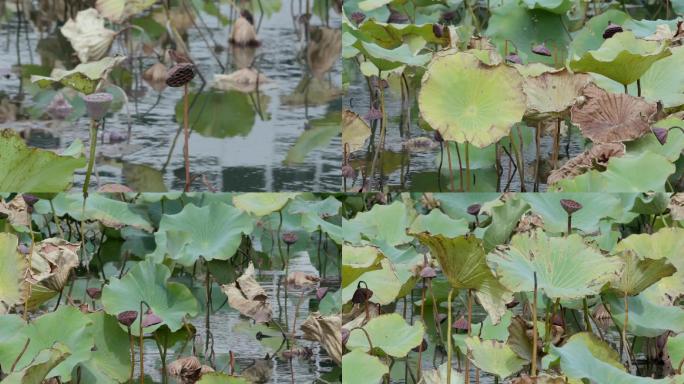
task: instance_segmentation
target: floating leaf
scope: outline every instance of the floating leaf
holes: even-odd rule
[[[395,357],[405,357],[411,350],[422,342],[424,334],[424,327],[422,322],[417,322],[413,325],[409,325],[399,313],[392,313],[378,316],[372,319],[363,327],[370,337],[374,353],[381,353]],[[346,348],[350,350],[358,349],[365,352],[369,352],[370,348],[365,333],[360,330],[356,329],[351,331],[349,338],[346,344]]]

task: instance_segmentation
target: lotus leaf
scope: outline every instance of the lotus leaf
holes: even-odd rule
[[[560,203],[560,199],[567,199],[579,202],[584,207],[572,215],[572,223],[573,227],[583,232],[588,233],[598,231],[601,219],[617,216],[622,207],[623,202],[615,196],[597,193],[568,193],[552,194],[546,193],[544,194],[525,194],[520,197],[531,206],[531,210],[542,217],[544,222],[544,229],[550,232],[560,233],[567,230],[567,214]]]
[[[547,184],[554,184],[561,180],[570,178],[581,175],[593,169],[605,167],[610,159],[614,157],[619,157],[625,155],[625,145],[621,143],[600,143],[594,145],[589,149],[577,156],[568,160],[562,167],[551,172],[547,180]],[[651,135],[647,135],[638,141],[649,139]],[[654,137],[652,137],[654,142],[658,140]]]
[[[676,272],[676,268],[664,258],[656,259],[643,257],[639,257],[635,252],[629,250],[620,253],[619,257],[624,261],[625,267],[619,277],[611,283],[611,288],[625,295],[636,295],[660,280],[666,277],[670,276]]]
[[[386,49],[374,43],[364,41],[360,41],[357,46],[365,56],[369,60],[378,68],[383,71],[387,71],[395,69],[405,65],[419,67],[425,65],[430,61],[431,54],[418,54],[412,47],[405,43],[393,49]]]
[[[36,384],[44,382],[49,372],[55,367],[61,363],[70,356],[69,348],[58,342],[51,347],[40,351],[27,367],[21,370],[12,372],[2,380],[2,384]]]
[[[115,23],[120,23],[141,12],[149,8],[155,4],[156,0],[97,0],[95,6],[98,11],[106,18]]]
[[[469,358],[476,366],[484,371],[498,376],[501,378],[505,378],[514,374],[521,370],[526,363],[526,361],[522,359],[505,343],[492,340],[481,340],[477,337],[470,337],[465,340],[469,350]]]
[[[493,204],[489,211],[493,221],[486,228],[483,237],[484,245],[486,251],[490,251],[500,244],[506,243],[517,226],[522,216],[530,207],[527,201],[517,196],[509,196],[505,201],[501,201],[497,204]]]
[[[627,296],[629,313],[627,331],[634,335],[649,337],[656,337],[668,331],[672,331],[676,333],[684,332],[684,311],[681,307],[661,305],[649,300],[645,292],[635,296]],[[610,306],[610,313],[616,325],[621,328],[623,327],[625,315],[624,299],[622,295],[617,295],[613,293],[607,293],[603,295],[604,303]]]
[[[153,312],[162,319],[161,323],[144,328],[144,332],[152,332],[164,324],[173,332],[181,328],[186,317],[198,315],[199,305],[189,289],[184,284],[173,282],[167,282],[171,275],[169,268],[150,259],[137,263],[123,278],[112,278],[109,284],[104,287],[102,293],[102,303],[107,313],[115,316],[124,311],[140,311],[141,301],[146,302]],[[139,317],[131,326],[131,334],[139,335]]]
[[[0,341],[0,365],[10,368],[20,354],[28,338],[30,340],[28,347],[16,364],[16,368],[20,370],[30,366],[35,357],[42,351],[52,347],[58,342],[63,344],[68,348],[71,355],[51,370],[46,377],[59,376],[63,383],[70,381],[73,369],[79,364],[89,359],[91,354],[91,349],[94,344],[93,322],[75,307],[69,306],[62,306],[56,311],[45,314],[36,319],[29,324],[23,323],[23,327],[15,330],[13,337]],[[0,318],[6,321],[13,318],[20,319],[15,315],[7,315]]]
[[[581,57],[573,56],[569,63],[569,68],[575,72],[593,72],[601,74],[626,86],[638,80],[645,74],[652,64],[672,54],[666,44],[638,39],[631,31],[625,31],[607,39],[599,49],[587,51]]]
[[[380,353],[395,357],[405,357],[411,350],[422,342],[424,334],[424,327],[422,322],[417,322],[413,325],[409,325],[399,313],[392,313],[378,316],[372,319],[363,327],[370,337],[373,348],[373,353]],[[363,331],[356,329],[351,331],[346,347],[350,350],[359,349],[365,352],[369,352],[370,348],[366,336]]]
[[[652,126],[652,128],[668,129],[667,140],[663,145],[654,134],[647,134],[635,141],[627,144],[627,151],[636,153],[651,152],[664,156],[671,162],[676,162],[681,156],[683,150],[684,152],[684,132],[674,128],[682,125],[682,120],[675,117],[671,117],[659,121]]]
[[[199,381],[197,381],[197,384],[248,384],[251,382],[246,379],[242,377],[236,376],[231,376],[227,374],[220,372],[209,372],[202,375]]]
[[[290,165],[294,165],[304,163],[311,152],[316,149],[329,145],[334,138],[339,136],[340,132],[340,121],[339,110],[325,118],[310,120],[310,129],[303,132],[297,139],[294,145],[289,149],[283,164]]]
[[[309,315],[309,316],[300,327],[303,333],[303,338],[305,339],[319,342],[324,348],[333,361],[337,364],[341,364],[342,353],[343,349],[342,345],[341,328],[341,315],[323,316],[317,312]]]
[[[252,96],[235,90],[225,92],[221,91],[212,90],[199,93],[190,92],[188,98],[201,107],[190,109],[188,118],[192,125],[194,130],[202,136],[216,138],[244,137],[248,135],[255,124],[256,110],[266,110],[271,99],[266,95],[259,93]],[[176,121],[183,122],[183,102],[181,98],[176,105],[175,109]]]
[[[449,216],[456,219],[461,218],[465,219],[472,223],[475,223],[475,217],[467,213],[467,208],[474,204],[480,204],[481,206],[480,214],[487,212],[492,207],[500,205],[500,193],[469,193],[465,194],[445,193],[441,193],[433,195],[439,204],[440,209]]]
[[[663,228],[652,234],[634,234],[629,236],[619,243],[615,251],[632,250],[641,258],[660,259],[666,259],[676,267],[680,271],[684,271],[684,234],[684,229],[680,228]]]
[[[373,291],[373,295],[370,299],[371,302],[386,305],[392,303],[399,295],[402,288],[402,281],[398,275],[398,272],[388,259],[384,258],[380,262],[380,268],[368,271],[358,276],[358,278],[345,285],[342,291],[342,301],[346,303],[351,300],[359,282],[364,281],[368,287]]]
[[[325,219],[329,217],[337,215],[342,205],[338,200],[332,196],[320,201],[311,201],[300,199],[295,199],[288,205],[288,209],[291,214],[301,214],[301,226],[303,230],[312,233],[320,230],[328,235],[331,239],[337,243],[342,243],[343,237],[342,226]]]
[[[624,12],[614,9],[608,9],[603,12],[590,18],[581,29],[574,35],[569,47],[570,56],[581,56],[588,51],[599,49],[606,39],[602,35],[609,24],[623,25],[628,20],[630,20],[630,16]]]
[[[377,267],[380,261],[383,256],[377,248],[373,246],[352,246],[345,243],[342,248],[342,266],[341,270],[342,274],[342,286],[344,287],[353,281],[355,281],[360,275]]]
[[[684,333],[677,335],[668,337],[666,344],[666,349],[673,367],[680,367],[684,358]]]
[[[81,244],[75,243],[71,243],[59,238],[49,238],[37,243],[33,248],[33,255],[31,261],[31,294],[29,298],[28,305],[28,309],[35,309],[41,304],[59,294],[67,284],[70,275],[73,269],[79,265],[79,258],[77,254]]]
[[[18,239],[14,234],[8,233],[0,233],[0,315],[8,313],[16,304],[22,301],[26,287],[23,279],[27,276],[28,270],[28,260],[17,251]]]
[[[383,376],[389,373],[389,367],[382,362],[378,357],[366,354],[361,349],[353,349],[342,357],[342,384],[348,384],[365,383],[374,384],[379,383]]]
[[[584,74],[574,74],[565,69],[558,71],[551,71],[543,73],[537,76],[529,76],[524,79],[523,87],[527,101],[527,110],[526,115],[543,119],[553,116],[557,116],[572,107],[581,95],[584,88],[588,85],[591,80],[591,76]]]
[[[228,302],[231,307],[237,310],[243,315],[253,319],[258,324],[271,322],[272,316],[272,310],[266,291],[257,281],[254,276],[255,272],[254,266],[251,262],[248,267],[240,277],[236,279],[235,283],[224,285],[221,288],[228,298]]]
[[[684,59],[684,48],[680,47],[672,48],[672,55],[654,63],[645,74],[641,77],[642,94],[646,100],[653,102],[661,101],[665,108],[671,108],[678,107],[684,104],[684,74],[677,70]]]
[[[553,13],[562,14],[566,13],[571,8],[573,4],[573,0],[522,0],[530,9],[542,9]]]
[[[395,48],[403,44],[404,39],[413,38],[419,38],[428,43],[433,43],[443,45],[449,45],[449,38],[446,34],[441,37],[436,36],[433,29],[433,24],[429,23],[423,24],[406,24],[384,23],[378,22],[374,20],[368,20],[359,26],[359,30],[365,34],[372,37],[374,41],[383,47],[388,49]]]
[[[448,238],[455,238],[467,234],[469,231],[469,226],[467,221],[463,219],[452,219],[438,209],[433,209],[428,215],[421,215],[415,218],[408,229],[408,233],[412,234],[427,233],[435,235],[442,235]]]
[[[58,70],[53,71],[51,77],[37,76],[31,76],[31,81],[43,88],[51,87],[54,83],[61,83],[62,85],[70,87],[80,92],[87,94],[95,93],[101,81],[106,78],[112,69],[124,61],[127,57],[118,56],[116,57],[105,57],[97,61],[90,62],[77,65],[74,69],[68,71]]]
[[[448,364],[444,362],[438,369],[430,370],[426,370],[422,372],[422,384],[447,384],[447,374]],[[463,374],[452,368],[451,377],[451,382],[455,384],[455,383],[459,383],[464,382]]]
[[[93,324],[92,328],[95,339],[95,346],[89,359],[81,363],[81,381],[91,383],[122,383],[128,380],[131,362],[129,355],[129,349],[128,336],[126,332],[122,330],[115,316],[108,315],[104,312],[100,311],[87,315]]]
[[[342,117],[342,144],[349,153],[363,149],[365,143],[371,134],[371,129],[359,115],[347,109],[344,109]]]
[[[598,251],[586,245],[581,237],[575,234],[565,237],[549,237],[540,229],[528,234],[519,234],[512,237],[510,245],[499,248],[487,256],[487,261],[505,287],[514,292],[528,292],[534,290],[534,276],[536,272],[538,288],[549,298],[566,300],[579,299],[585,296],[599,293],[603,285],[618,276],[624,264],[616,258],[605,257]]]
[[[281,211],[289,201],[298,195],[295,193],[245,193],[233,196],[233,204],[238,208],[248,213],[258,216],[264,216],[274,212]]]
[[[95,8],[89,8],[78,12],[75,19],[69,19],[60,29],[61,34],[68,39],[78,56],[79,60],[83,63],[100,60],[107,55],[114,39],[116,35],[115,31],[108,29],[104,26],[105,20]]]
[[[59,191],[67,189],[71,185],[74,171],[85,166],[86,162],[81,153],[82,145],[80,141],[74,143],[72,149],[77,149],[78,155],[59,155],[50,151],[28,148],[23,139],[12,129],[0,130],[0,151],[3,155],[0,159],[0,191],[30,191],[34,193]]]
[[[352,219],[343,222],[345,240],[353,244],[359,244],[364,237],[370,240],[381,239],[391,245],[396,245],[409,242],[412,238],[406,235],[406,230],[410,225],[412,219],[412,215],[408,210],[406,206],[400,202],[395,202],[389,205],[375,205],[370,211],[359,213]]]
[[[493,144],[510,132],[511,126],[521,120],[526,108],[525,96],[522,89],[522,78],[516,70],[505,65],[491,66],[484,64],[472,54],[460,52],[449,52],[444,54],[436,55],[429,65],[423,78],[418,100],[422,117],[448,141],[468,142],[480,148]]]

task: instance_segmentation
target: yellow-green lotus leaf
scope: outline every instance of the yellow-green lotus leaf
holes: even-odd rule
[[[18,239],[14,234],[8,233],[0,233],[0,315],[8,313],[11,308],[22,300],[26,287],[24,282],[24,278],[27,274],[28,264],[27,260],[17,251]]]
[[[575,56],[571,59],[569,65],[570,69],[576,72],[595,72],[625,85],[631,84],[641,78],[647,71],[653,63],[665,57],[670,56],[671,52],[666,43],[645,40],[636,38],[632,32],[626,31],[617,34],[603,43],[599,49],[585,52],[581,57]]]
[[[526,109],[526,102],[523,90],[523,78],[515,69],[505,65],[491,66],[484,64],[472,54],[461,52],[455,53],[449,52],[444,54],[436,55],[431,62],[422,80],[422,86],[418,99],[421,115],[430,126],[441,133],[445,140],[460,142],[469,142],[478,147],[483,148],[496,142],[510,132],[511,126],[521,120]]]
[[[343,110],[342,125],[342,140],[344,149],[350,153],[363,149],[365,143],[371,134],[371,130],[367,123],[357,114],[351,111],[352,110]]]
[[[526,361],[519,357],[508,344],[494,340],[482,340],[478,337],[470,337],[464,340],[471,354],[468,357],[477,367],[486,372],[491,373],[501,378],[505,378],[521,370],[526,363]]]
[[[661,228],[658,232],[651,234],[632,234],[619,243],[616,248],[616,252],[627,250],[634,251],[640,258],[659,259],[666,259],[680,271],[684,271],[684,229],[680,228]]]
[[[373,383],[379,383],[383,376],[389,373],[389,367],[382,362],[378,357],[370,355],[356,348],[342,357],[342,384]]]
[[[107,77],[108,73],[115,67],[125,60],[126,56],[119,56],[115,57],[105,57],[100,60],[77,65],[74,69],[68,71],[55,69],[50,77],[40,76],[31,76],[31,81],[43,88],[51,87],[55,83],[61,83],[62,85],[70,87],[82,93],[89,94],[95,92],[101,80]]]

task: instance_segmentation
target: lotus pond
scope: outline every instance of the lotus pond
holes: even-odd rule
[[[343,108],[343,173],[347,190],[445,191],[545,191],[585,192],[682,191],[684,137],[681,111],[684,104],[684,52],[682,48],[684,1],[458,0],[450,1],[350,0],[343,3],[343,82],[346,92]]]
[[[24,175],[39,176],[46,158],[61,155],[50,162],[60,165],[62,181],[57,183],[63,191],[71,182],[79,188],[92,172],[91,185],[123,184],[136,191],[153,192],[171,190],[262,191],[339,191],[339,130],[341,107],[341,41],[339,4],[334,1],[261,0],[257,1],[210,0],[132,1],[117,0],[20,2],[1,0],[0,5],[0,104],[1,148],[16,147],[14,156],[0,160],[0,191],[39,191],[4,173],[16,163],[25,163]],[[108,94],[102,117],[94,116],[88,107],[99,102],[88,95]],[[184,66],[192,68],[186,95],[182,73],[171,69]],[[17,147],[21,142],[42,151],[32,152]],[[97,158],[92,171],[88,173],[86,159]],[[166,84],[170,73],[178,77]]]
[[[342,362],[344,383],[534,383],[665,384],[684,383],[684,195],[660,193],[547,193],[543,194],[489,193],[453,194],[405,193],[356,197],[363,201],[363,208],[343,221],[344,239],[342,250]]]
[[[347,211],[345,197],[308,194],[147,194],[91,194],[84,207],[81,194],[32,195],[5,194],[0,201],[0,375],[1,383],[214,383],[341,382],[340,307],[341,215]]]

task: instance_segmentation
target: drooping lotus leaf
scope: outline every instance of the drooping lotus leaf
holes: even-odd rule
[[[605,193],[616,192],[616,193],[649,191],[664,192],[666,181],[670,175],[675,172],[675,166],[666,158],[661,155],[646,151],[642,153],[632,154],[628,153],[621,157],[615,157],[609,160],[605,171],[592,170],[574,178],[560,180],[552,186],[557,190],[569,192],[594,192],[601,191]],[[640,177],[633,177],[636,173]]]
[[[590,91],[586,92],[587,101],[581,105],[572,106],[571,114],[573,124],[577,125],[584,136],[597,143],[621,142],[634,140],[650,132],[650,125],[657,110],[657,106],[647,102],[640,98],[625,94],[608,93],[597,87],[593,86]]]
[[[258,216],[263,216],[282,210],[289,201],[297,196],[297,193],[244,193],[233,196],[233,204],[238,208],[248,213]]]
[[[348,109],[344,109],[342,117],[342,142],[344,149],[350,153],[363,149],[366,141],[371,136],[371,130],[367,123],[357,114]]]
[[[638,39],[631,31],[626,31],[617,34],[603,43],[599,49],[587,51],[581,56],[573,56],[569,62],[569,68],[575,72],[594,72],[603,75],[624,85],[628,85],[635,82],[645,74],[652,64],[665,57],[670,56],[671,52],[665,43]]]
[[[627,297],[629,314],[627,330],[630,334],[647,337],[656,337],[668,331],[672,331],[676,333],[684,332],[684,309],[678,306],[662,305],[650,300],[644,292],[638,295]],[[611,292],[603,294],[603,300],[604,304],[609,305],[610,312],[616,325],[622,329],[624,322],[625,315],[624,298],[622,294],[617,294]]]
[[[483,241],[473,236],[462,236],[455,238],[446,238],[441,235],[432,235],[424,233],[415,235],[419,241],[430,249],[432,256],[437,258],[444,274],[454,289],[473,289],[478,299],[496,325],[506,311],[505,304],[512,300],[512,293],[500,284],[487,265]]]
[[[376,43],[359,40],[355,45],[364,55],[371,62],[381,71],[388,71],[396,69],[404,65],[417,67],[421,67],[430,62],[431,54],[420,54],[420,49],[415,49],[407,43],[405,43],[393,49],[386,49]]]
[[[403,203],[397,201],[389,205],[375,205],[370,211],[359,213],[352,219],[346,220],[343,224],[345,240],[353,244],[359,244],[364,237],[371,240],[380,239],[391,245],[396,245],[410,242],[411,237],[406,234],[406,228],[409,227],[412,220],[411,214]]]
[[[69,348],[63,344],[57,342],[52,347],[43,350],[39,352],[26,368],[13,372],[6,376],[2,381],[3,384],[36,384],[44,382],[49,372],[71,355]]]
[[[529,210],[529,206],[527,202],[519,196],[507,196],[505,200],[494,204],[489,210],[492,221],[486,228],[484,232],[483,238],[485,250],[489,251],[495,248],[496,246],[507,242],[511,234],[517,226],[520,219],[525,212]]]
[[[202,374],[202,375],[199,381],[197,381],[197,384],[248,384],[251,382],[246,379],[242,377],[236,376],[231,376],[225,373],[219,372],[210,372]]]
[[[505,65],[491,66],[484,64],[472,54],[461,52],[449,52],[435,55],[422,79],[422,85],[418,98],[419,107],[423,118],[429,123],[432,128],[440,132],[445,140],[470,143],[480,148],[493,144],[510,132],[511,126],[521,120],[526,108],[525,96],[522,89],[522,78],[516,70]]]
[[[663,278],[670,276],[676,272],[676,268],[664,258],[657,259],[645,257],[641,257],[631,250],[620,252],[619,256],[623,261],[625,266],[620,275],[611,284],[611,288],[619,292],[624,295],[636,295]]]
[[[576,380],[586,380],[597,383],[652,384],[679,384],[684,383],[684,376],[675,376],[662,379],[655,379],[630,375],[620,363],[619,355],[606,343],[600,340],[592,334],[583,332],[574,335],[561,347],[551,346],[552,352],[560,357],[561,370],[568,378]]]
[[[200,207],[190,204],[186,205],[181,212],[171,215],[163,215],[159,225],[159,231],[155,233],[157,248],[154,253],[154,257],[158,260],[166,254],[172,259],[186,266],[191,266],[201,257],[208,261],[213,260],[228,260],[234,255],[240,245],[243,234],[248,235],[252,232],[254,225],[254,220],[247,214],[235,207],[219,202],[212,202],[207,205]]]
[[[343,350],[341,332],[342,320],[339,314],[328,316],[323,316],[318,312],[313,312],[302,324],[300,328],[303,331],[303,339],[315,341],[321,344],[333,361],[337,364],[341,364],[342,352]]]
[[[342,357],[342,384],[369,383],[379,383],[383,376],[389,373],[389,367],[382,362],[378,357],[367,354],[359,349],[353,349]]]
[[[73,144],[73,149],[77,150],[78,155],[59,155],[50,151],[34,148],[29,148],[17,132],[11,129],[0,130],[0,155],[0,191],[30,191],[34,193],[45,192],[57,192],[65,190],[72,184],[74,170],[85,167],[86,161],[82,154],[82,144],[79,140]]]
[[[161,323],[144,328],[143,332],[152,332],[165,323],[172,332],[180,329],[186,316],[194,316],[198,313],[199,305],[190,290],[184,284],[173,282],[167,282],[171,275],[169,268],[150,259],[138,263],[121,278],[111,278],[110,283],[104,286],[102,293],[102,303],[106,312],[114,316],[125,311],[140,311],[141,301],[145,301],[156,315],[162,319]],[[131,326],[131,332],[139,336],[139,316]],[[143,304],[143,312],[147,307]]]
[[[28,300],[28,306],[29,310],[35,309],[41,304],[58,295],[68,283],[71,271],[79,265],[79,258],[77,254],[80,247],[80,243],[71,243],[59,238],[48,238],[35,244],[31,261],[31,294]]]
[[[643,293],[644,297],[655,304],[668,306],[669,305],[674,305],[679,298],[684,296],[684,271],[679,271],[671,276],[662,279],[648,288]]]
[[[97,0],[95,7],[104,17],[115,23],[120,23],[129,18],[145,10],[155,4],[156,0]]]
[[[52,201],[55,211],[58,216],[68,215],[76,220],[85,220],[98,221],[104,226],[118,229],[128,226],[141,229],[148,232],[152,232],[152,225],[148,216],[144,209],[133,204],[129,204],[111,197],[104,194],[91,194],[86,201],[85,212],[85,216],[83,216],[83,198],[82,194],[77,194],[58,194]],[[43,213],[50,213],[51,209],[49,201],[41,200],[36,205],[36,209]]]
[[[598,193],[565,193],[553,194],[546,193],[542,194],[524,194],[520,197],[530,205],[533,212],[540,215],[543,219],[545,230],[556,233],[566,232],[567,228],[567,214],[560,203],[560,199],[567,199],[579,202],[584,207],[572,215],[572,224],[574,228],[586,233],[591,233],[599,230],[599,223],[603,218],[615,216],[621,208],[622,201],[615,196]]]
[[[372,37],[373,41],[383,47],[388,49],[395,48],[403,44],[405,39],[420,38],[429,43],[433,43],[441,45],[449,45],[449,37],[446,33],[441,36],[435,35],[432,23],[418,24],[406,24],[384,23],[373,20],[368,20],[359,26],[359,30],[368,36]]]
[[[563,14],[569,10],[573,4],[573,0],[522,0],[530,9],[542,9],[550,12],[559,14]]]
[[[470,337],[464,340],[469,350],[469,360],[479,368],[484,371],[503,378],[510,376],[520,371],[527,362],[519,357],[506,343],[493,340],[482,340],[478,337]]]
[[[14,234],[8,233],[0,233],[0,315],[5,314],[24,298],[26,286],[23,278],[27,276],[28,260],[17,251],[18,239]]]
[[[386,305],[395,301],[400,294],[402,287],[402,282],[394,265],[388,259],[384,258],[380,262],[380,268],[367,271],[362,274],[345,286],[342,290],[342,301],[345,303],[351,300],[359,282],[364,281],[369,289],[373,290],[373,296],[368,301],[382,305]]]
[[[583,89],[591,82],[591,76],[584,74],[574,74],[565,69],[558,71],[552,71],[543,73],[537,76],[529,76],[524,78],[523,88],[526,96],[527,104],[526,116],[541,119],[545,119],[549,117],[556,116],[566,111],[575,104],[577,100],[582,94]]]
[[[258,282],[255,277],[255,271],[254,266],[251,262],[248,267],[241,276],[237,278],[235,282],[221,286],[221,290],[225,293],[228,298],[228,304],[233,308],[237,310],[244,316],[251,318],[258,324],[267,323],[271,321],[272,317],[272,309],[266,291]]]
[[[641,78],[642,96],[647,100],[653,102],[661,101],[665,108],[672,108],[680,106],[684,104],[684,73],[678,70],[684,58],[684,48],[680,47],[676,47],[671,49],[672,55],[655,62]]]
[[[615,258],[604,257],[599,251],[585,244],[581,236],[575,234],[565,237],[548,237],[544,231],[538,229],[533,232],[520,234],[513,236],[510,245],[501,247],[487,256],[487,261],[494,271],[503,285],[513,292],[528,292],[534,290],[534,276],[536,272],[538,288],[549,298],[567,300],[577,299],[598,293],[604,284],[614,279],[620,272],[623,267],[622,261]]]
[[[35,319],[29,324],[23,323],[21,327],[12,326],[13,322],[17,320],[21,321],[21,317],[14,315],[6,315],[0,318],[2,322],[0,328],[4,327],[7,320],[14,331],[11,337],[0,341],[0,365],[4,367],[10,367],[21,353],[21,358],[17,360],[16,369],[20,370],[30,366],[35,357],[42,351],[53,347],[57,342],[66,346],[71,354],[66,359],[49,371],[48,377],[59,376],[62,382],[67,382],[71,380],[72,371],[80,363],[89,359],[94,342],[93,325],[91,320],[76,308],[72,306],[62,306],[55,311],[47,313]],[[21,352],[28,338],[30,342],[23,355]]]
[[[463,219],[453,219],[443,213],[438,209],[433,209],[428,215],[421,215],[415,218],[408,229],[408,233],[412,234],[427,233],[435,235],[442,235],[448,238],[455,238],[467,234],[469,231],[469,226],[467,221]]]
[[[474,204],[481,204],[481,213],[486,212],[492,207],[500,204],[501,193],[482,192],[480,193],[469,193],[465,194],[449,193],[436,193],[432,195],[439,204],[440,210],[449,216],[456,219],[461,218],[473,223],[475,222],[475,217],[467,212],[467,208]]]
[[[109,52],[111,46],[117,34],[116,31],[109,29],[105,27],[105,20],[96,9],[89,8],[84,10],[79,11],[74,19],[70,18],[60,29],[61,34],[70,42],[79,59],[83,63],[99,60],[105,57]]]
[[[98,311],[87,315],[93,324],[92,328],[95,339],[95,347],[92,352],[89,359],[80,364],[82,382],[103,383],[123,383],[128,379],[130,370],[129,342],[127,333],[120,327],[116,316],[109,315],[102,311]]]
[[[378,316],[372,319],[363,327],[370,337],[372,344],[374,354],[383,354],[395,357],[405,357],[411,350],[422,342],[425,330],[422,322],[417,322],[413,325],[409,325],[399,313],[391,313]],[[367,338],[363,331],[356,329],[351,331],[346,347],[349,350],[359,349],[365,352],[369,352],[370,348]]]
[[[631,250],[635,252],[640,258],[661,259],[666,259],[676,267],[680,271],[684,271],[684,254],[682,251],[684,248],[684,229],[676,227],[671,228],[663,228],[652,234],[633,234],[622,240],[617,246],[616,251]]]
[[[560,168],[553,170],[547,179],[547,184],[554,184],[561,180],[571,178],[585,173],[593,169],[606,166],[609,160],[614,157],[619,157],[625,155],[625,145],[621,143],[599,143],[594,145],[580,154],[570,159]],[[653,139],[656,141],[655,136]]]
[[[105,57],[97,61],[90,62],[77,65],[74,69],[67,71],[55,69],[50,77],[40,76],[31,76],[31,82],[38,84],[42,88],[50,87],[55,83],[60,83],[65,86],[72,88],[87,95],[95,92],[99,83],[106,78],[113,68],[117,66],[125,60],[126,56],[117,56],[115,57]]]
[[[342,265],[341,269],[342,285],[344,287],[348,286],[351,282],[356,280],[362,274],[375,268],[379,265],[380,261],[383,256],[377,248],[373,246],[352,246],[347,244],[343,244],[342,249]]]

